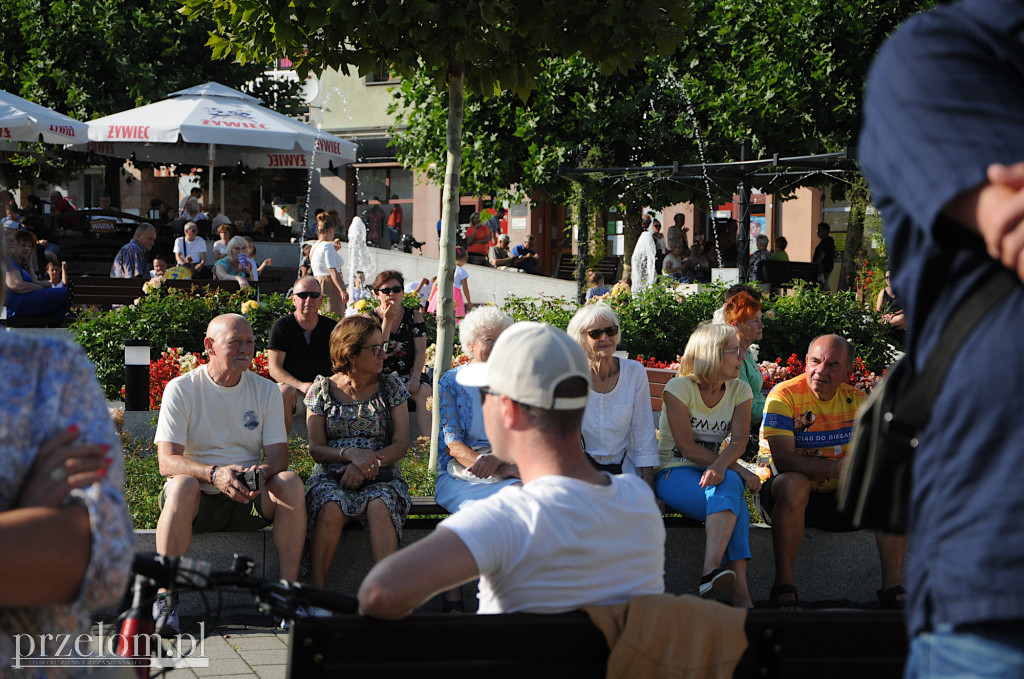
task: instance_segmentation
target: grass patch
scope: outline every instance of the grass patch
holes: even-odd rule
[[[125,497],[134,527],[138,529],[155,529],[160,512],[158,499],[165,480],[160,474],[155,444],[150,440],[129,438],[123,441],[125,469]],[[434,495],[435,471],[428,468],[429,448],[426,437],[421,437],[411,448],[409,453],[400,463],[403,475],[409,486],[410,496],[429,496]],[[289,439],[290,467],[306,483],[312,474],[314,463],[308,452],[308,441],[293,436]]]

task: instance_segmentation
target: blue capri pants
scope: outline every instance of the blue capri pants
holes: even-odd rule
[[[654,489],[657,497],[673,509],[690,518],[703,522],[708,515],[724,511],[732,511],[736,516],[736,522],[721,563],[750,558],[749,533],[749,511],[743,495],[745,485],[737,472],[728,469],[721,484],[701,489],[699,483],[705,469],[697,467],[672,467],[658,473],[655,477]]]

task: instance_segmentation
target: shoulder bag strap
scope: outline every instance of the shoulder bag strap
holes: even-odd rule
[[[898,410],[898,418],[901,424],[913,429],[914,435],[922,429],[928,420],[934,399],[940,389],[953,358],[969,334],[975,330],[979,322],[1018,284],[1016,276],[1002,266],[997,266],[993,273],[981,281],[958,306],[948,321],[920,374],[916,376],[907,392],[901,400]]]

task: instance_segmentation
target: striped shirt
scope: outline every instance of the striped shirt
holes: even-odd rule
[[[852,433],[857,411],[866,396],[863,392],[845,383],[840,385],[832,399],[823,401],[814,395],[808,385],[806,375],[803,374],[779,384],[769,394],[765,403],[763,420],[760,432],[762,450],[768,449],[767,439],[776,436],[794,437],[797,452],[814,457],[841,458],[846,454]],[[812,489],[816,492],[829,492],[837,488],[838,478],[812,481]]]

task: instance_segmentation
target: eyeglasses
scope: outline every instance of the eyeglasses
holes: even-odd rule
[[[498,396],[501,395],[497,392],[493,391],[486,387],[479,387],[478,389],[481,406],[483,405],[488,394]]]
[[[292,293],[297,297],[304,300],[312,298],[313,299],[317,299],[321,297],[323,293],[316,291],[303,291]]]
[[[389,341],[385,341],[381,343],[376,345],[360,346],[360,350],[364,349],[372,351],[372,352],[375,357],[379,357],[383,353],[387,353],[389,345]]]
[[[619,326],[610,326],[608,327],[595,329],[586,331],[586,333],[590,338],[595,340],[600,339],[603,335],[607,335],[609,337],[615,337],[619,332]]]
[[[400,286],[395,286],[391,287],[384,287],[378,288],[377,292],[379,293],[388,294],[399,293],[403,292],[403,288]]]

